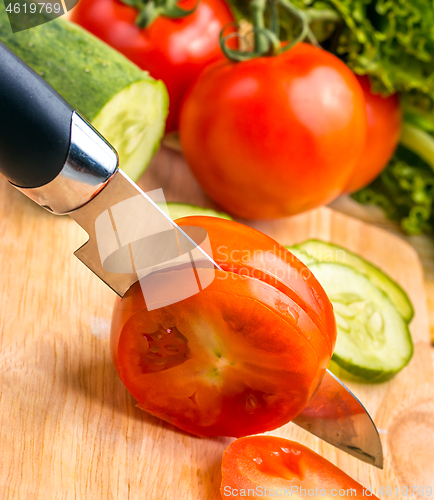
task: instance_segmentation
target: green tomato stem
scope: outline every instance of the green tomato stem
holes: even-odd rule
[[[268,44],[262,33],[265,28],[264,16],[266,5],[266,0],[251,0],[250,5],[252,13],[254,28],[255,26],[254,35],[255,52],[260,53],[265,53],[268,48]]]
[[[240,62],[259,57],[279,55],[289,50],[297,44],[307,38],[311,44],[319,46],[317,40],[309,26],[307,18],[304,11],[294,6],[290,0],[250,0],[250,8],[252,12],[254,43],[254,47],[252,51],[248,52],[230,49],[226,42],[231,38],[235,36],[233,32],[224,37],[224,29],[220,34],[220,45],[223,52],[227,58],[235,62]],[[300,27],[300,32],[292,41],[282,46],[279,36],[278,7],[281,7],[288,11],[293,17],[299,21]],[[265,12],[268,1],[271,6],[271,19],[269,28],[265,26]]]
[[[182,18],[191,15],[196,10],[199,0],[192,9],[183,9],[177,6],[177,0],[120,0],[125,4],[133,7],[139,11],[135,22],[138,27],[143,29],[150,26],[160,15],[173,19]]]
[[[151,1],[143,6],[142,8],[138,7],[139,11],[135,22],[138,27],[143,29],[151,25],[154,20],[159,16],[161,12],[159,7],[156,6],[155,3]]]
[[[270,30],[277,36],[275,37],[279,37],[280,31],[279,12],[277,2],[276,0],[270,0],[271,9]]]

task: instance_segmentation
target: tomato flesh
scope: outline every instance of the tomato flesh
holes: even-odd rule
[[[138,282],[133,286],[122,300],[117,301],[114,311],[112,326],[112,352],[115,366],[122,380],[141,408],[193,434],[239,436],[270,430],[287,423],[299,413],[318,387],[330,359],[336,333],[334,323],[328,333],[322,319],[296,294],[293,299],[271,283],[248,275],[218,269],[213,283],[199,293],[180,302],[148,312]],[[254,241],[255,234],[259,245],[266,236],[242,225],[221,219],[205,217],[190,217],[177,221],[181,226],[196,225],[207,229],[216,260],[219,264],[218,253],[214,251],[216,238],[235,248],[235,234],[242,239],[243,233]],[[318,294],[322,292],[320,285],[312,280]]]
[[[282,492],[285,487],[288,496],[298,499],[305,498],[307,489],[313,493],[309,496],[316,496],[327,499],[336,498],[348,498],[370,496],[378,500],[376,496],[366,492],[362,486],[334,465],[308,448],[298,443],[277,437],[267,436],[251,436],[234,441],[228,448],[223,455],[221,493],[223,498],[231,498],[245,496],[251,498],[262,498],[266,496],[284,496]],[[264,494],[266,488],[270,495]]]

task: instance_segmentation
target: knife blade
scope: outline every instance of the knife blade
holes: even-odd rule
[[[123,296],[133,284],[139,281],[148,309],[161,307],[198,293],[211,283],[219,266],[213,259],[211,246],[206,231],[196,228],[180,228],[156,202],[155,193],[146,194],[118,168],[118,158],[115,150],[93,127],[38,75],[0,42],[0,171],[18,190],[54,214],[69,214],[89,234],[89,240],[74,253],[81,261],[119,295]],[[372,419],[357,399],[329,372],[313,398],[295,420],[297,425],[364,461],[382,467],[381,442]]]
[[[222,269],[212,258],[212,249],[206,231],[195,227],[179,227],[169,216],[167,210],[158,205],[151,195],[143,192],[123,171],[118,170],[103,190],[87,204],[68,214],[89,234],[89,240],[75,252],[76,256],[122,298],[135,282],[139,281],[148,311],[177,302],[198,293],[209,285],[215,277],[215,269]],[[164,208],[165,202],[162,190],[158,190],[160,202]]]
[[[302,411],[292,422],[325,441],[365,462],[383,469],[383,454],[381,440],[377,429],[371,417],[362,404],[352,393],[334,374],[327,370],[319,389]]]

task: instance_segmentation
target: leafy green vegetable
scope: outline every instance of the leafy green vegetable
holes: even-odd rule
[[[434,116],[424,112],[411,111],[413,112],[406,114],[406,121],[403,126],[400,145],[386,168],[378,178],[369,186],[354,194],[353,198],[363,204],[373,204],[382,207],[390,219],[399,221],[403,231],[409,234],[433,233],[434,225],[434,138],[432,134],[434,130]]]
[[[344,55],[347,63],[356,73],[373,75],[389,93],[416,91],[434,98],[434,10],[432,2],[424,0],[330,0],[341,15],[346,26],[339,39],[338,53]]]
[[[376,180],[369,186],[353,195],[354,199],[364,204],[373,204],[382,207],[390,219],[399,221],[403,230],[409,234],[432,233],[434,226],[434,174],[431,166],[419,156],[408,149],[400,145],[388,166]]]

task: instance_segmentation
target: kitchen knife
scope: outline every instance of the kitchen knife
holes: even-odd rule
[[[199,228],[179,228],[151,196],[145,193],[119,169],[117,153],[94,128],[37,74],[0,42],[0,171],[18,190],[54,214],[68,214],[89,234],[89,241],[74,253],[77,257],[119,295],[123,296],[138,279],[149,311],[176,302],[198,293],[213,281],[217,265],[213,259],[206,231]]]
[[[341,381],[327,369],[319,389],[302,411],[292,422],[327,442],[367,463],[383,469],[383,456],[381,442],[378,431],[369,414],[361,403]]]
[[[122,297],[135,282],[139,281],[149,310],[176,302],[201,291],[214,279],[215,269],[220,269],[212,257],[212,250],[206,232],[198,228],[179,228],[157,202],[165,202],[161,190],[146,194],[118,168],[117,154],[107,141],[77,112],[38,75],[0,42],[0,171],[18,190],[54,214],[68,214],[89,234],[89,241],[74,253],[86,266]],[[294,420],[296,424],[332,444],[366,462],[382,468],[382,446],[375,424],[361,404],[344,385],[328,371],[319,389],[305,408]],[[176,281],[173,272],[166,272],[176,270]]]

